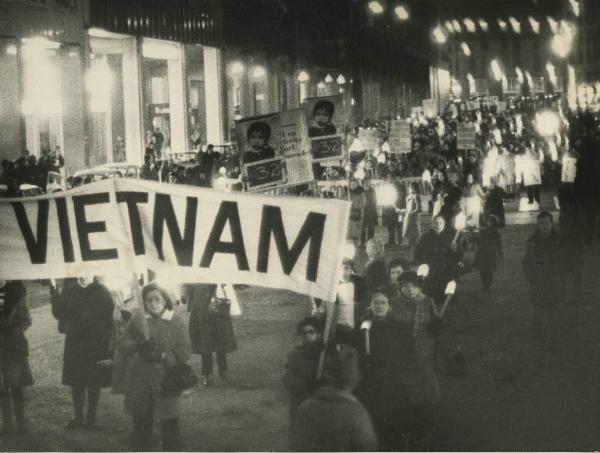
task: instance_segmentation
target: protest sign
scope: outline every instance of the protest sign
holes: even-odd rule
[[[388,141],[392,153],[410,153],[412,150],[412,141],[410,123],[405,120],[393,120],[390,122],[389,141]]]
[[[335,300],[349,210],[348,202],[289,197],[274,197],[245,193],[227,193],[193,187],[130,179],[108,179],[67,191],[43,196],[0,200],[0,253],[1,259],[0,278],[9,280],[75,277],[84,273],[103,275],[151,269],[159,275],[175,276],[182,283],[235,283],[287,289],[327,300]]]
[[[308,137],[310,138],[334,135],[338,134],[343,135],[344,132],[351,119],[351,112],[350,97],[341,95],[337,95],[309,98],[305,99],[302,104],[305,113],[308,126]]]
[[[411,112],[412,116],[418,116],[418,115],[423,113],[423,109],[422,106],[418,106],[416,107],[412,107]]]
[[[246,185],[246,190],[251,191],[271,186],[275,186],[285,184],[285,178],[282,159],[278,158],[274,158],[251,163],[245,165],[245,169],[247,178]]]
[[[304,110],[308,126],[308,137],[310,141],[311,154],[314,162],[335,158],[342,159],[344,154],[343,138],[346,127],[350,120],[351,110],[350,102],[343,95],[335,95],[333,96],[310,98],[306,99],[303,103]]]
[[[305,117],[302,109],[295,109],[295,110],[280,112],[280,140],[281,146],[280,153],[285,163],[287,185],[295,185],[308,183],[314,180],[312,165],[312,159],[310,144],[307,138],[307,126]]]
[[[279,158],[282,165],[281,178],[271,178],[270,185],[281,185],[286,184],[293,185],[311,182],[314,178],[312,170],[312,158],[307,137],[307,127],[302,108],[290,111],[257,117],[247,118],[236,122],[236,132],[239,149],[242,153],[242,162],[243,174],[248,177],[248,164],[255,168],[263,168],[265,167],[256,167],[256,163],[270,159]],[[252,184],[247,184],[247,189],[257,188]],[[272,169],[274,165],[273,161],[266,166]],[[264,183],[259,187],[265,187]]]
[[[457,149],[462,150],[469,150],[475,148],[476,138],[475,126],[473,124],[465,123],[458,123],[457,128]]]
[[[577,167],[577,158],[568,154],[565,154],[562,159],[561,180],[562,183],[574,183],[576,175]]]
[[[338,135],[322,137],[311,139],[311,151],[314,163],[319,161],[335,159],[340,160],[343,158],[343,144],[342,137]]]
[[[379,129],[375,128],[359,128],[358,138],[360,142],[362,149],[360,150],[372,150],[379,146]]]
[[[438,100],[436,99],[427,99],[422,101],[422,107],[424,115],[428,118],[432,118],[438,115]]]

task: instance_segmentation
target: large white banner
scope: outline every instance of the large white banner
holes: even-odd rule
[[[36,197],[0,200],[0,279],[32,279],[72,277],[85,273],[108,275],[148,269],[182,283],[237,283],[287,289],[327,300],[334,300],[341,264],[350,204],[343,201],[271,196],[245,193],[225,193],[212,190],[133,179],[110,179],[58,193]]]

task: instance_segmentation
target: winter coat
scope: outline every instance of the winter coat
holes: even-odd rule
[[[350,200],[352,204],[351,207],[349,224],[348,229],[348,238],[357,239],[361,236],[364,219],[364,211],[366,204],[366,196],[362,189],[350,193]]]
[[[485,270],[496,271],[496,265],[497,257],[501,257],[503,253],[501,236],[496,228],[490,228],[486,227],[481,230],[477,239],[477,249],[474,260],[473,266],[481,270]]]
[[[497,186],[493,188],[490,188],[487,193],[484,204],[484,218],[487,218],[488,215],[494,215],[499,219],[498,226],[501,228],[505,226],[505,211],[503,201],[504,196],[505,198],[506,192],[501,188]]]
[[[326,452],[347,451],[377,451],[377,439],[369,413],[363,406],[349,391],[337,389],[330,387],[322,387],[299,407],[297,415],[297,422],[292,430],[291,451],[322,451]]]
[[[419,264],[425,263],[429,265],[430,271],[428,276],[425,281],[424,288],[425,293],[433,297],[437,300],[443,295],[447,283],[457,277],[457,264],[459,260],[459,255],[450,248],[453,240],[453,234],[451,230],[444,231],[438,235],[434,230],[430,230],[421,237],[417,245],[415,252],[415,261]]]
[[[366,199],[364,213],[364,226],[374,225],[376,226],[378,221],[377,202],[375,189],[373,187],[369,187],[365,192]]]
[[[410,404],[414,406],[439,402],[441,395],[440,388],[435,371],[434,350],[435,339],[429,328],[435,317],[433,310],[433,301],[429,296],[423,295],[413,299],[408,299],[400,295],[392,307],[392,316],[398,323],[411,332],[413,349],[413,359],[416,364],[416,373],[406,373],[405,376]]]
[[[188,303],[188,308],[190,315],[188,330],[193,352],[195,354],[205,354],[219,351],[234,352],[237,348],[232,322],[229,313],[229,305],[221,305],[219,310],[215,312],[210,309],[211,298],[216,294],[216,285],[210,284],[196,284],[194,285],[187,285]]]
[[[98,366],[97,362],[111,358],[110,347],[112,328],[113,301],[108,289],[99,283],[93,283],[84,288],[77,284],[66,287],[63,292],[53,311],[65,333],[65,340],[62,383],[68,386],[91,386],[108,387],[112,383],[110,374],[101,372],[103,368]]]
[[[548,238],[544,238],[538,230],[529,238],[525,255],[523,262],[523,270],[526,278],[532,286],[532,295],[534,304],[539,305],[555,305],[559,303],[563,294],[563,274],[565,270],[565,265],[562,245],[560,239],[554,229]]]
[[[315,392],[318,386],[317,377],[317,370],[322,349],[321,343],[310,345],[298,345],[292,351],[288,353],[285,371],[282,381],[288,391],[289,397],[289,405],[290,421],[294,419],[299,405]]]
[[[124,354],[129,354],[132,358],[125,396],[125,409],[134,418],[146,418],[151,403],[154,413],[159,419],[164,420],[178,417],[179,395],[164,394],[161,387],[167,367],[189,362],[191,351],[189,339],[185,331],[185,321],[172,310],[165,310],[160,318],[155,318],[140,310],[135,310],[128,324],[126,335],[119,347]],[[139,354],[140,347],[145,338],[144,331],[149,332],[149,339],[158,345],[158,350],[165,360],[153,362],[147,360]]]
[[[6,389],[10,387],[21,387],[33,385],[33,380],[28,360],[29,349],[27,340],[24,333],[31,325],[31,319],[26,300],[26,291],[22,283],[18,281],[6,282],[4,287],[0,289],[0,332],[0,389]]]
[[[356,391],[357,396],[372,416],[376,431],[382,447],[386,450],[391,449],[395,446],[394,433],[398,434],[404,432],[408,418],[409,397],[407,384],[411,377],[416,375],[416,364],[414,350],[414,342],[409,329],[395,320],[390,313],[382,320],[377,320],[368,315],[372,323],[369,332],[369,356],[366,350],[366,330],[360,331],[362,381]]]

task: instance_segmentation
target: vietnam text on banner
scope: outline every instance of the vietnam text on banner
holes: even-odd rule
[[[238,193],[227,193],[178,185],[167,185],[151,181],[120,179],[110,179],[63,192],[37,197],[0,200],[0,279],[31,279],[72,277],[88,271],[104,275],[130,270],[152,269],[159,274],[167,273],[182,282],[236,283],[286,289],[328,300],[334,300],[349,215],[349,204],[343,201],[269,196]]]

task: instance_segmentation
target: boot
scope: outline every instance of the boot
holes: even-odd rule
[[[17,431],[20,433],[28,433],[28,422],[25,417],[24,408],[24,401],[13,401],[14,406],[15,416],[16,417]]]
[[[0,399],[0,404],[2,415],[2,434],[10,433],[14,428],[12,414],[12,405],[10,396],[7,394],[6,396]]]

